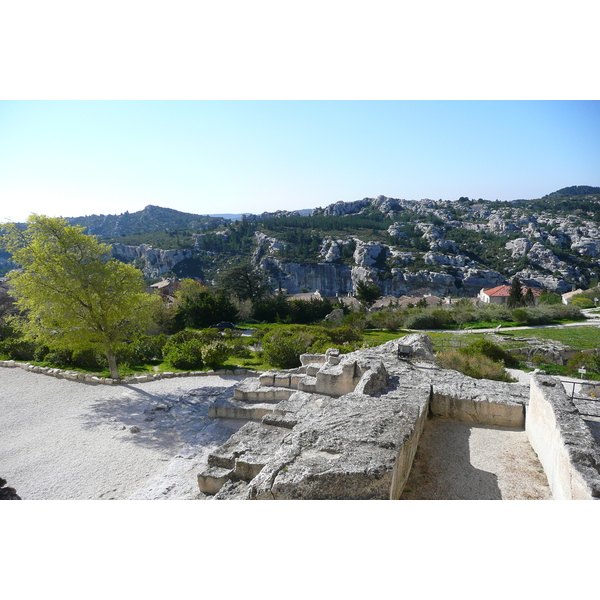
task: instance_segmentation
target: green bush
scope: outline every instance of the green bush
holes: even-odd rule
[[[567,366],[570,372],[579,376],[578,371],[579,367],[585,367],[587,371],[600,374],[600,355],[596,354],[578,353],[577,355],[567,362]]]
[[[39,358],[40,362],[44,362],[52,365],[56,367],[69,367],[73,366],[72,361],[72,351],[65,349],[55,350],[51,350],[44,355],[43,358]]]
[[[203,365],[203,356],[202,358],[203,343],[198,339],[191,339],[177,343],[171,339],[165,345],[163,349],[163,357],[165,361],[177,369],[188,370],[200,369]]]
[[[352,312],[344,317],[343,324],[358,330],[362,332],[365,328],[367,323],[367,319],[366,315],[359,311]]]
[[[4,357],[5,360],[27,361],[34,360],[34,355],[38,346],[36,343],[22,338],[15,338],[13,337],[0,341],[0,357]]]
[[[233,353],[232,347],[228,344],[222,341],[213,341],[208,345],[203,347],[201,354],[203,363],[209,367],[214,369],[224,364]]]
[[[349,342],[362,341],[362,335],[361,331],[349,326],[345,325],[343,326],[328,328],[320,328],[319,332],[328,337],[330,341],[336,344],[343,344]]]
[[[486,379],[509,382],[514,381],[506,371],[501,363],[496,362],[481,354],[477,355],[471,355],[455,350],[438,354],[436,358],[438,363],[442,368],[456,370],[468,376],[478,379]]]
[[[578,309],[582,309],[593,308],[595,305],[594,301],[588,298],[584,297],[574,297],[572,300],[572,305],[578,308]]]
[[[439,329],[445,326],[450,321],[450,314],[446,311],[442,309],[434,309],[432,310],[423,310],[416,312],[410,312],[405,319],[403,325],[404,329]]]
[[[501,362],[507,367],[513,368],[518,366],[518,360],[508,353],[498,345],[486,339],[478,339],[459,351],[465,355],[474,356],[482,355],[496,362]]]
[[[368,326],[377,329],[385,329],[389,331],[397,331],[401,326],[403,319],[403,314],[397,311],[387,310],[382,311],[370,314],[368,318]]]
[[[71,363],[74,367],[87,370],[100,370],[107,367],[107,362],[104,356],[93,349],[84,349],[82,350],[76,350],[71,352]]]
[[[269,364],[275,367],[286,369],[300,366],[300,355],[307,352],[310,347],[315,340],[315,335],[307,331],[281,330],[274,330],[265,335],[262,342],[263,352]]]
[[[481,321],[486,322],[509,322],[513,320],[512,314],[510,309],[504,305],[492,304],[488,304],[476,311],[476,318]]]

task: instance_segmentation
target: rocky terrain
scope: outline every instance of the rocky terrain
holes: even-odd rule
[[[172,275],[214,281],[225,268],[242,261],[250,262],[267,273],[272,284],[293,293],[319,290],[322,295],[331,297],[355,292],[358,282],[376,283],[384,295],[476,295],[480,289],[500,285],[518,276],[525,284],[563,293],[575,287],[588,287],[600,271],[600,188],[577,186],[560,190],[540,199],[503,202],[480,199],[438,200],[405,200],[383,196],[333,204],[311,211],[280,211],[258,215],[247,215],[240,221],[194,215],[151,206],[138,213],[72,218],[71,223],[87,226],[89,232],[112,243],[115,258],[137,265],[149,279]],[[0,268],[9,269],[9,257],[2,257]]]

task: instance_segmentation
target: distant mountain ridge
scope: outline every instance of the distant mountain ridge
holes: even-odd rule
[[[292,211],[283,210],[259,214],[251,213],[234,213],[196,214],[183,212],[173,209],[150,205],[138,212],[107,215],[92,215],[66,218],[70,223],[86,227],[88,233],[104,238],[162,231],[189,230],[211,230],[232,221],[238,221],[247,215],[251,220],[264,219],[273,216],[281,217],[290,215],[309,216],[313,214],[334,214],[337,206],[350,206],[346,211],[353,213],[351,206],[362,200],[350,202],[337,202],[322,209],[304,209]],[[600,194],[600,187],[586,186],[573,186],[563,188],[544,196],[538,200],[527,200],[521,199],[513,201],[522,204],[543,200],[581,197]],[[425,202],[433,202],[428,200],[401,200],[400,202],[409,204]],[[455,201],[440,201],[452,205]]]
[[[534,200],[495,201],[462,197],[457,200],[404,200],[383,196],[336,202],[324,207],[303,211],[277,211],[258,215],[246,214],[243,219],[229,219],[222,215],[196,215],[150,205],[138,212],[119,215],[96,215],[68,219],[113,244],[113,255],[140,268],[149,280],[164,277],[194,277],[210,283],[216,281],[225,270],[239,263],[250,263],[267,275],[275,289],[285,289],[290,293],[319,290],[325,296],[353,294],[359,282],[375,283],[385,295],[474,296],[482,289],[504,284],[516,276],[526,285],[548,289],[560,293],[591,285],[600,275],[600,187],[572,186]],[[0,274],[10,268],[9,262],[0,256]]]
[[[214,228],[227,222],[226,219],[188,213],[152,205],[148,205],[143,210],[131,213],[127,212],[119,215],[94,215],[68,218],[67,220],[72,224],[86,227],[87,233],[101,237],[110,237],[122,235],[142,234],[168,230],[202,230]]]
[[[579,196],[584,196],[592,194],[600,194],[600,187],[584,186],[572,186],[570,187],[566,187],[547,195],[543,197],[543,199],[554,198],[561,198]]]

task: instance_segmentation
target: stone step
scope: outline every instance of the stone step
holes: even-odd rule
[[[292,429],[299,421],[291,415],[284,415],[273,412],[268,413],[262,419],[262,423],[268,425],[285,428],[288,429]]]
[[[316,377],[306,376],[299,382],[298,386],[298,390],[310,393],[316,393],[316,386],[317,382]]]
[[[290,397],[296,390],[291,388],[268,386],[262,387],[258,386],[239,386],[234,389],[234,399],[251,403],[277,403]]]
[[[273,412],[275,404],[271,403],[265,403],[242,401],[234,399],[219,399],[212,404],[209,408],[208,413],[209,418],[241,419],[248,420],[260,420],[266,415]]]
[[[219,491],[226,481],[230,479],[232,473],[232,469],[217,467],[210,467],[198,475],[198,484],[201,492],[208,495],[214,495]]]

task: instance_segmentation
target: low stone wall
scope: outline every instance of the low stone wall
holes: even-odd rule
[[[525,407],[527,399],[519,395],[518,388],[512,389],[510,384],[494,381],[478,380],[469,385],[466,378],[460,385],[445,382],[433,383],[433,391],[430,406],[431,415],[461,421],[493,426],[523,428],[525,424]]]
[[[122,384],[134,384],[163,379],[178,377],[225,375],[243,375],[247,377],[260,375],[259,372],[243,369],[228,370],[224,369],[220,370],[180,372],[169,372],[146,374],[119,379],[105,378],[96,376],[86,373],[62,369],[45,367],[9,360],[7,361],[0,361],[0,367],[13,368],[20,368],[32,372],[52,376],[58,378],[76,381],[91,384],[117,385]]]
[[[432,393],[430,390],[429,395],[429,404],[419,407],[418,416],[414,421],[414,427],[405,433],[405,437],[400,447],[394,468],[390,490],[390,500],[396,500],[400,499],[408,480],[420,439],[426,423],[428,414],[428,407],[431,402]]]
[[[559,378],[535,374],[531,377],[530,397],[526,421],[526,430],[531,445],[537,454],[546,474],[554,499],[560,500],[581,499],[600,499],[600,459],[591,434],[570,397],[566,394]]]

